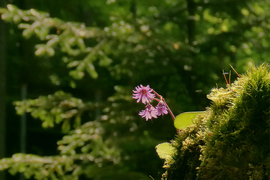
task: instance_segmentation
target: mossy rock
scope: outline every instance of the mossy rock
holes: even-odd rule
[[[165,162],[164,168],[167,170],[163,175],[162,179],[167,180],[190,180],[194,179],[237,180],[269,180],[270,178],[270,78],[269,65],[263,65],[257,68],[253,68],[239,78],[232,84],[227,86],[227,88],[219,88],[212,89],[211,93],[207,96],[212,102],[210,107],[204,113],[197,116],[194,120],[194,124],[186,128],[171,144],[175,149],[174,155],[172,155],[173,161]]]

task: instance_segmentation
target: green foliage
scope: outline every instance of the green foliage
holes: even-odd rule
[[[32,99],[24,101],[18,101],[14,103],[18,114],[22,114],[24,112],[30,113],[34,118],[38,118],[43,121],[42,126],[45,128],[52,127],[56,124],[63,122],[62,127],[63,131],[68,132],[70,129],[70,120],[74,118],[74,128],[78,127],[81,123],[81,117],[84,112],[88,110],[92,109],[97,106],[97,104],[85,103],[80,99],[72,97],[71,94],[65,93],[62,91],[58,91],[51,95],[45,96],[41,96],[36,99]]]
[[[161,159],[166,159],[164,160],[168,161],[172,160],[172,156],[175,152],[174,153],[174,148],[170,145],[172,144],[166,143],[160,143],[162,144],[158,144],[156,147],[157,154],[158,154]]]
[[[75,23],[71,22],[65,22],[57,18],[50,18],[48,13],[41,12],[33,9],[26,11],[17,8],[16,6],[9,4],[6,9],[0,9],[0,11],[2,14],[2,19],[8,21],[12,21],[18,24],[18,27],[24,31],[22,33],[25,38],[29,38],[34,35],[44,42],[41,44],[37,44],[35,54],[37,56],[45,56],[43,55],[51,56],[55,56],[55,49],[61,49],[61,52],[65,53],[68,56],[65,59],[68,68],[76,68],[70,71],[71,76],[76,79],[80,79],[84,77],[83,71],[88,72],[91,77],[96,78],[98,77],[98,75],[93,64],[93,60],[100,59],[100,64],[104,66],[108,66],[111,62],[110,60],[103,51],[104,47],[106,44],[106,40],[102,40],[94,44],[94,48],[87,47],[85,43],[85,39],[93,39],[95,40],[104,36],[106,36],[105,31],[94,27],[86,28],[84,24]],[[80,60],[73,60],[78,58]]]
[[[96,122],[89,122],[69,133],[68,135],[64,136],[62,140],[58,141],[58,148],[60,151],[60,156],[47,156],[43,157],[29,154],[15,154],[10,158],[5,158],[0,161],[0,170],[9,169],[10,174],[14,174],[18,172],[23,172],[26,178],[30,178],[32,176],[36,179],[63,179],[67,180],[69,179],[76,180],[79,176],[83,174],[87,176],[91,176],[96,171],[91,171],[89,170],[98,167],[107,166],[111,164],[115,164],[119,162],[120,158],[119,150],[110,139],[103,139],[104,135],[104,130],[100,123]]]
[[[270,168],[269,163],[270,156],[269,151],[270,123],[269,119],[270,107],[270,72],[269,65],[263,65],[257,68],[253,68],[240,78],[226,88],[213,89],[208,96],[212,103],[205,113],[199,116],[194,119],[195,124],[189,126],[183,131],[181,135],[172,142],[172,146],[175,146],[176,152],[173,156],[174,162],[166,161],[164,166],[168,171],[163,175],[164,179],[219,179],[254,179],[269,179]]]
[[[176,117],[174,121],[174,124],[175,128],[180,129],[184,129],[188,126],[192,124],[194,118],[196,118],[196,116],[203,113],[203,111],[198,111],[196,112],[188,112],[182,113],[177,116]]]

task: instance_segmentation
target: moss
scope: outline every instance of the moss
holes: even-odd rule
[[[182,134],[175,139],[172,143],[177,150],[173,157],[175,162],[171,164],[166,164],[166,172],[163,176],[163,179],[171,180],[182,179],[215,179],[219,180],[226,179],[254,179],[252,180],[270,179],[270,165],[269,161],[270,151],[270,74],[268,65],[263,65],[257,68],[253,68],[244,75],[226,88],[213,89],[207,97],[213,102],[204,114],[195,118],[193,125],[182,131]]]
[[[194,120],[194,124],[181,131],[181,135],[177,137],[171,144],[177,150],[173,157],[174,160],[169,162],[165,162],[164,168],[167,170],[165,174],[163,174],[163,180],[184,179],[196,179],[197,169],[196,169],[200,164],[201,146],[205,145],[204,134],[206,126],[205,119],[208,115],[208,112],[202,115],[198,115]],[[170,162],[174,162],[171,165]]]

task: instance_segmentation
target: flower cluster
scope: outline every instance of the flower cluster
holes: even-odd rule
[[[142,85],[135,87],[135,90],[133,90],[133,98],[136,99],[138,104],[141,100],[143,104],[146,104],[145,109],[145,110],[140,111],[139,114],[141,117],[146,119],[147,122],[148,120],[149,119],[156,118],[161,115],[168,114],[168,107],[165,101],[162,96],[161,96],[152,89],[151,89],[149,85],[145,86]],[[152,104],[150,104],[152,100],[154,100],[158,101],[158,103],[155,108]],[[160,99],[156,99],[155,96],[157,95]]]

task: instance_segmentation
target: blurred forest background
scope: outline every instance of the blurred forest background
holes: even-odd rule
[[[212,87],[224,87],[226,84],[221,71],[230,72],[230,64],[241,74],[252,64],[259,65],[270,60],[270,0],[96,0],[79,0],[75,1],[53,0],[0,0],[2,20],[0,25],[0,158],[7,158],[0,160],[0,170],[8,169],[13,176],[8,173],[1,173],[0,180],[24,179],[20,172],[33,179],[130,179],[160,179],[163,172],[163,161],[159,159],[155,151],[156,144],[174,139],[176,132],[169,115],[147,122],[137,115],[145,107],[141,104],[136,104],[136,100],[132,99],[132,91],[138,84],[149,85],[165,98],[175,115],[185,111],[203,110],[211,103],[205,98]],[[232,81],[238,77],[232,72]]]

